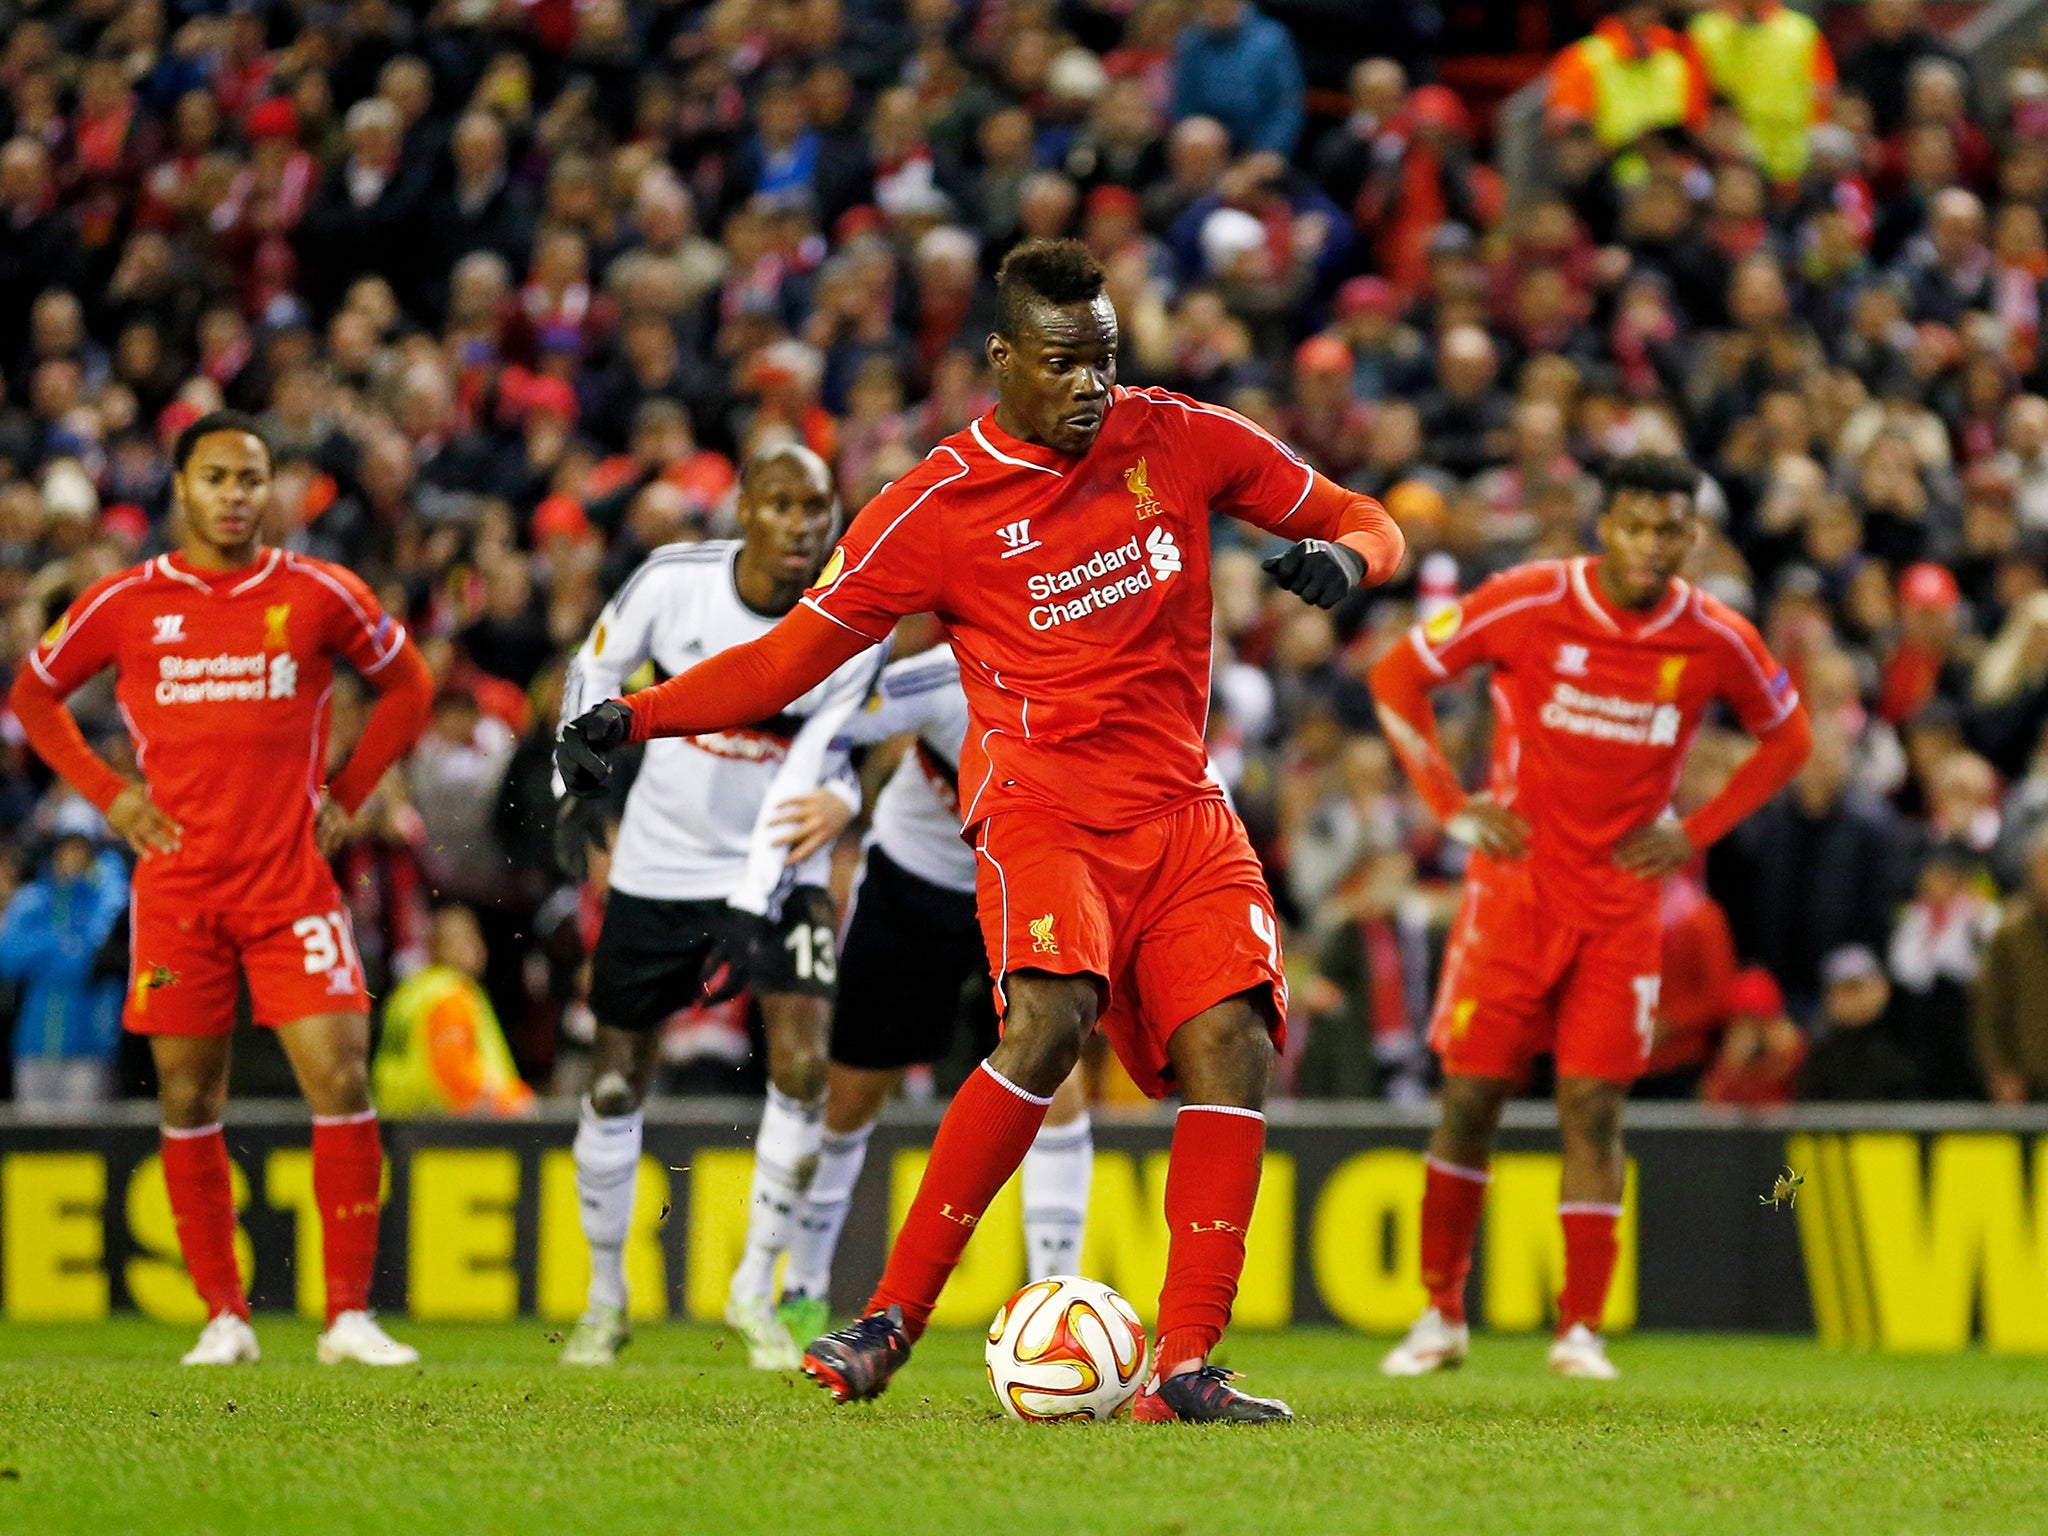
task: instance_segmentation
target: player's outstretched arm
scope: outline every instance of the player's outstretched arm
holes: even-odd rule
[[[672,679],[624,699],[602,703],[565,727],[556,760],[569,793],[588,796],[601,793],[610,773],[609,757],[620,747],[662,736],[688,736],[729,729],[777,714],[874,641],[801,604],[760,639],[723,651]]]
[[[430,719],[434,684],[431,671],[414,642],[407,638],[388,663],[369,676],[379,695],[353,752],[328,785],[329,798],[352,817],[393,764],[418,742]]]

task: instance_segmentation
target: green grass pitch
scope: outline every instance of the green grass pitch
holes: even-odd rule
[[[740,1347],[708,1328],[647,1327],[612,1373],[561,1371],[545,1324],[392,1327],[427,1356],[422,1368],[388,1372],[317,1367],[306,1324],[260,1319],[265,1358],[257,1367],[198,1373],[174,1364],[191,1333],[143,1323],[0,1328],[0,1530],[33,1536],[279,1533],[740,1536],[744,1533],[1203,1536],[1237,1533],[1573,1533],[1823,1533],[1834,1536],[2048,1530],[2048,1363],[1968,1355],[1920,1359],[1831,1353],[1810,1342],[1672,1335],[1623,1338],[1613,1349],[1626,1377],[1612,1386],[1549,1380],[1538,1340],[1481,1338],[1463,1372],[1418,1382],[1384,1382],[1373,1369],[1384,1342],[1322,1329],[1234,1337],[1226,1355],[1256,1389],[1290,1398],[1301,1422],[1258,1431],[1174,1426],[1022,1426],[1003,1421],[985,1387],[976,1336],[935,1333],[880,1404],[837,1409],[805,1382],[747,1372]]]

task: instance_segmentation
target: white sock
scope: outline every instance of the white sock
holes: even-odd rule
[[[1022,1190],[1029,1276],[1033,1281],[1053,1275],[1077,1273],[1092,1173],[1092,1123],[1085,1111],[1077,1120],[1064,1125],[1042,1127],[1022,1163]]]
[[[831,1271],[837,1246],[874,1127],[873,1122],[845,1133],[822,1133],[815,1172],[800,1201],[783,1276],[783,1296],[828,1297]]]
[[[770,1084],[756,1142],[746,1250],[732,1278],[730,1295],[736,1300],[749,1301],[769,1296],[776,1259],[788,1248],[795,1227],[796,1209],[816,1165],[822,1133],[823,1098],[809,1105],[789,1097]]]
[[[635,1178],[642,1148],[643,1116],[638,1109],[621,1116],[599,1116],[586,1097],[582,1103],[573,1151],[582,1227],[590,1249],[589,1305],[623,1308],[627,1302],[622,1256],[633,1207]]]

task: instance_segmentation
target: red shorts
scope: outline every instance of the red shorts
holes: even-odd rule
[[[1525,870],[1493,869],[1469,878],[1448,946],[1430,1040],[1448,1075],[1517,1079],[1534,1055],[1552,1050],[1558,1076],[1630,1082],[1643,1073],[1653,1035],[1661,975],[1661,927],[1657,901],[1647,900],[1639,916],[1594,926],[1561,922],[1539,903]]]
[[[312,1015],[368,1011],[369,1001],[347,911],[330,884],[328,899],[314,911],[261,914],[199,911],[137,893],[131,916],[131,979],[123,1017],[127,1030],[144,1035],[204,1036],[226,1034],[234,1028],[239,975],[246,975],[256,1024],[272,1028]]]
[[[1182,1024],[1229,997],[1263,986],[1271,993],[1275,1046],[1285,1045],[1286,990],[1277,923],[1259,863],[1237,818],[1220,799],[1204,799],[1132,828],[1113,832],[1082,829],[1050,813],[1006,810],[977,826],[977,907],[1001,1009],[1005,1006],[1004,977],[1023,970],[1102,977],[1108,992],[1099,1025],[1136,1084],[1151,1097],[1163,1097],[1173,1085],[1165,1043]]]

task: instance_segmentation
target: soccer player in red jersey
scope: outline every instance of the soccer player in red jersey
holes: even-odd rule
[[[1141,1419],[1286,1419],[1286,1405],[1240,1392],[1206,1358],[1229,1320],[1260,1173],[1264,1094],[1285,1017],[1285,988],[1273,905],[1244,832],[1206,772],[1203,737],[1211,662],[1210,513],[1223,511],[1298,541],[1267,563],[1282,585],[1326,607],[1398,567],[1403,541],[1379,504],[1329,482],[1245,418],[1165,391],[1116,387],[1117,319],[1099,266],[1076,241],[1032,241],[1010,252],[999,273],[1000,328],[986,343],[1000,395],[994,411],[948,439],[862,510],[807,597],[772,632],[625,701],[608,701],[566,727],[558,757],[571,790],[599,791],[613,750],[628,740],[719,730],[773,714],[912,613],[935,612],[957,653],[972,720],[958,774],[965,825],[977,856],[977,906],[1006,1024],[1001,1044],[953,1099],[868,1316],[811,1344],[804,1367],[840,1401],[875,1396],[902,1364],[985,1207],[1018,1166],[1089,1033],[1100,1026],[1137,1082],[1154,1095],[1181,1094],[1165,1203],[1171,1240],[1153,1376],[1135,1409]]]
[[[1468,1347],[1463,1300],[1494,1128],[1532,1055],[1554,1051],[1563,1157],[1561,1204],[1566,1269],[1550,1368],[1565,1375],[1610,1379],[1615,1372],[1597,1332],[1612,1276],[1625,1167],[1620,1127],[1627,1093],[1647,1061],[1658,1010],[1661,882],[1772,797],[1806,758],[1812,734],[1790,679],[1746,620],[1676,575],[1696,541],[1695,470],[1678,458],[1623,459],[1610,472],[1596,558],[1532,563],[1486,581],[1462,604],[1429,619],[1379,661],[1370,678],[1386,733],[1434,812],[1474,849],[1446,958],[1431,1038],[1445,1070],[1440,1116],[1427,1156],[1420,1259],[1431,1305],[1382,1367],[1390,1375],[1417,1375],[1459,1362]],[[1479,664],[1490,664],[1495,733],[1489,788],[1466,795],[1439,750],[1429,692]],[[1683,761],[1706,711],[1720,702],[1760,744],[1717,795],[1681,822],[1668,809]]]
[[[398,1366],[418,1357],[383,1333],[368,1309],[379,1209],[382,1146],[367,1089],[368,1001],[345,906],[323,855],[343,838],[351,814],[425,727],[433,684],[419,652],[353,573],[261,543],[260,525],[271,491],[271,457],[252,417],[225,411],[202,417],[177,438],[173,458],[180,550],[112,575],[87,588],[43,638],[16,676],[10,703],[35,751],[98,809],[138,856],[131,916],[132,977],[124,1024],[149,1038],[160,1083],[162,1159],[181,1250],[210,1320],[186,1364],[232,1364],[259,1356],[235,1252],[236,1226],[222,1123],[239,974],[247,979],[256,1023],[275,1030],[313,1112],[313,1187],[322,1222],[328,1312],[318,1358]],[[110,665],[142,779],[125,778],[91,750],[63,700]],[[335,658],[345,658],[381,692],[358,746],[331,783],[325,780],[329,702]]]

